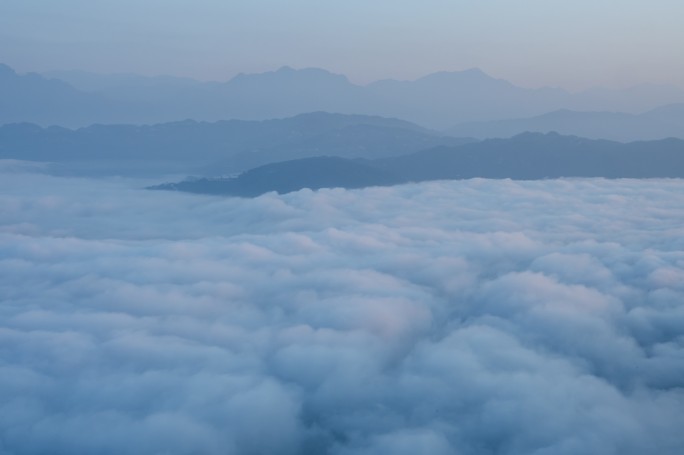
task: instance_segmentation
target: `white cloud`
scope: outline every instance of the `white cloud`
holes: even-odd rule
[[[310,453],[603,454],[680,453],[684,443],[680,428],[684,413],[684,182],[676,180],[572,180],[525,182],[474,180],[358,190],[302,191],[282,196],[268,194],[252,200],[197,196],[142,190],[146,181],[66,179],[4,170],[0,190],[0,453]]]

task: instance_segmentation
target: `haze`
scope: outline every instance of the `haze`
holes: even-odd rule
[[[252,0],[0,0],[0,455],[389,455],[684,455],[684,27],[681,1],[437,0]]]
[[[684,15],[684,2],[673,0],[644,1],[638,0],[582,0],[570,2],[557,0],[423,1],[392,0],[328,2],[308,0],[278,1],[274,0],[242,1],[203,0],[192,2],[159,0],[103,2],[81,0],[0,2],[0,60],[21,72],[77,69],[103,73],[130,72],[148,75],[167,74],[207,80],[226,80],[241,72],[261,72],[287,65],[295,67],[319,67],[348,75],[353,82],[363,84],[383,78],[412,79],[440,70],[460,70],[477,66],[492,75],[526,87],[557,86],[577,90],[595,86],[622,87],[644,83],[680,85],[684,79],[684,60],[680,59],[684,34],[681,19]]]

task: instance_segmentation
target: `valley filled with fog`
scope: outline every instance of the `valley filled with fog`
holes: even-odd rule
[[[684,58],[684,1],[513,1],[281,0],[115,1],[0,1],[0,455],[684,455]]]
[[[0,333],[0,453],[412,454],[679,454],[684,443],[681,424],[684,419],[684,181],[677,179],[568,179],[524,181],[478,179],[416,183],[380,188],[307,190],[245,199],[144,190],[155,181],[109,177],[97,179],[47,175],[39,165],[4,161],[0,167],[0,292],[3,297]]]

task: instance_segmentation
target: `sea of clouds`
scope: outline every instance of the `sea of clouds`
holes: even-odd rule
[[[684,448],[684,180],[558,180],[527,182],[479,180],[439,182],[349,191],[336,189],[237,199],[143,190],[147,182],[53,177],[12,165],[0,169],[0,453],[5,454],[408,454],[682,454]]]

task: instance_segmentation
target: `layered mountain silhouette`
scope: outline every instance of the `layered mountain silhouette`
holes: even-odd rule
[[[0,124],[21,121],[28,121],[44,125],[56,124],[67,125],[83,125],[91,123],[96,119],[102,118],[105,109],[113,109],[113,103],[97,93],[88,93],[77,89],[63,81],[55,79],[47,79],[40,75],[35,73],[20,75],[7,65],[0,64]]]
[[[36,74],[18,75],[4,64],[0,69],[0,92],[1,97],[0,123],[29,122],[45,126],[54,125],[77,127],[98,123],[121,123],[146,124],[170,122],[190,118],[200,121],[213,121],[229,119],[262,120],[316,111],[371,115],[400,118],[431,128],[445,129],[459,123],[474,121],[487,121],[535,116],[559,109],[590,111],[618,111],[636,113],[674,102],[684,102],[684,90],[673,87],[643,85],[624,90],[595,89],[579,93],[552,88],[526,89],[492,77],[477,69],[463,71],[435,73],[414,81],[385,80],[362,86],[351,83],[346,77],[320,69],[295,69],[284,67],[276,71],[257,74],[241,74],[226,82],[200,82],[189,79],[166,77],[144,77],[133,75],[99,75],[80,72],[52,72],[44,77]]]
[[[181,182],[164,184],[152,187],[150,189],[174,190],[197,193],[249,197],[253,197],[269,192],[287,193],[306,188],[314,190],[324,188],[344,188],[351,189],[372,186],[389,186],[406,182],[393,174],[360,160],[354,160],[337,157],[312,157],[264,165],[247,171],[234,178],[208,178],[192,179]]]
[[[439,134],[402,120],[370,116],[331,114],[317,112],[288,118],[263,121],[177,122],[146,126],[124,125],[96,125],[75,130],[58,127],[43,128],[33,124],[9,124],[0,127],[0,158],[39,161],[57,163],[62,171],[83,174],[157,174],[181,172],[205,175],[221,175],[234,173],[267,163],[321,155],[332,155],[350,158],[378,158],[401,155],[441,145],[458,145],[469,141]]]
[[[318,157],[275,163],[253,169],[233,178],[213,179],[196,179],[156,186],[157,189],[237,196],[254,196],[273,191],[285,193],[305,188],[355,188],[434,180],[480,178],[505,178],[529,180],[569,177],[639,178],[684,178],[684,140],[675,139],[625,143],[603,140],[594,140],[556,134],[525,133],[509,139],[494,139],[452,147],[440,147],[399,157],[371,160],[355,160],[327,157]]]
[[[470,122],[460,124],[446,131],[456,136],[466,136],[478,138],[508,138],[526,131],[535,132],[552,132],[598,139],[600,138],[626,142],[640,140],[652,140],[670,137],[684,138],[684,102],[660,107],[641,114],[631,114],[611,112],[582,112],[567,110],[560,110],[529,118],[482,122]]]
[[[439,147],[392,159],[374,160],[374,165],[403,179],[413,181],[444,179],[485,178],[505,178],[530,180],[566,177],[643,178],[675,178],[684,177],[684,140],[670,139],[626,143],[604,140],[595,140],[555,133],[524,133],[509,139],[492,139],[455,147]]]

